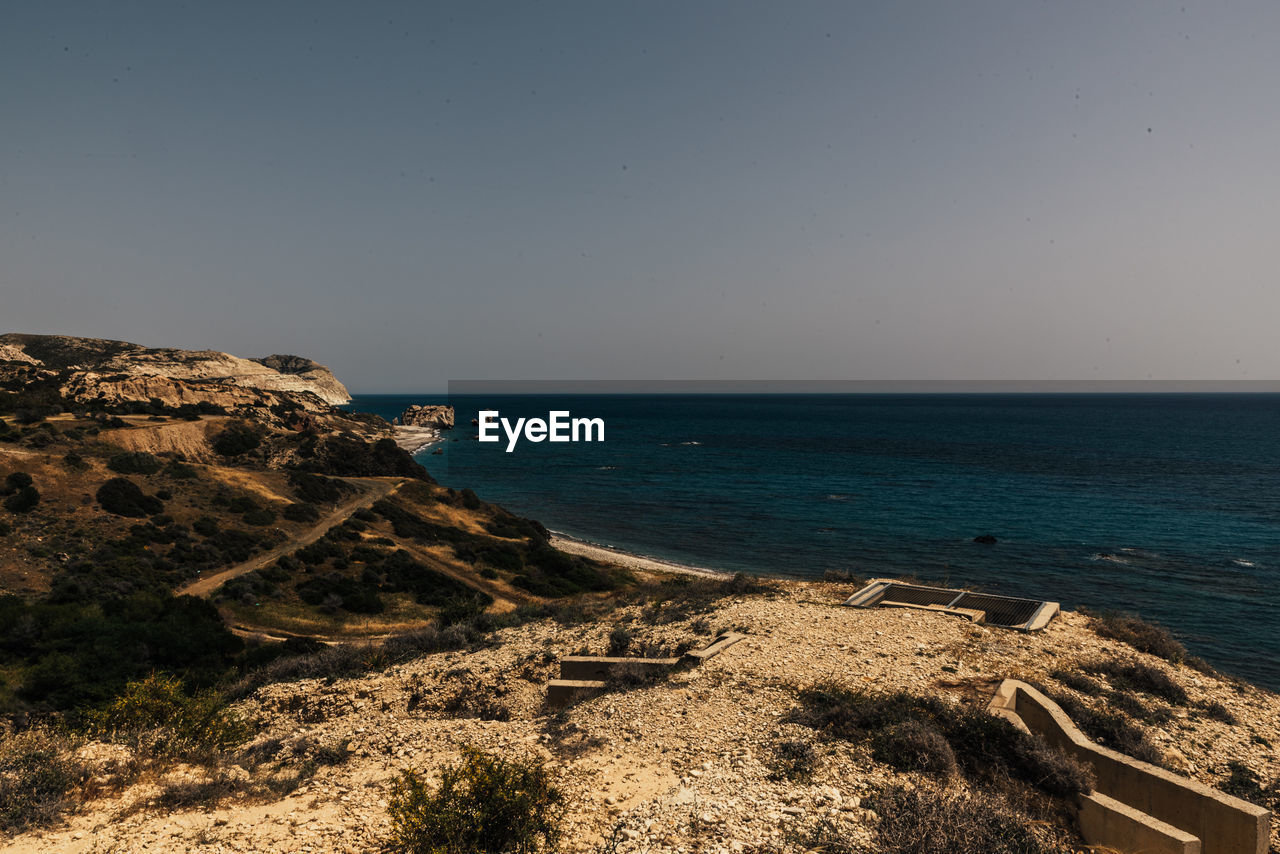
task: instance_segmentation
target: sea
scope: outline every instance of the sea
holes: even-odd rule
[[[392,418],[412,403],[451,403],[459,425],[414,456],[442,485],[468,489],[570,537],[644,556],[727,571],[811,578],[839,569],[864,577],[909,575],[928,582],[1059,602],[1065,607],[1133,612],[1169,627],[1192,652],[1219,668],[1276,691],[1280,683],[1280,394],[1147,394],[515,395],[503,396],[359,395],[349,408]],[[481,409],[498,410],[503,418],[546,417],[552,409],[604,420],[604,442],[529,443],[480,443],[470,422]],[[974,542],[979,535],[993,535],[995,544]]]

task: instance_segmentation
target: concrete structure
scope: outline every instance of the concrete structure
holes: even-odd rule
[[[650,673],[654,675],[664,674],[681,662],[681,658],[645,658],[623,657],[570,656],[560,659],[560,679],[565,680],[604,680],[624,674],[633,674],[642,675]]]
[[[892,579],[871,579],[863,588],[843,603],[851,607],[900,607],[939,612],[962,617],[978,623],[1024,631],[1037,631],[1046,627],[1059,610],[1059,603],[1025,599],[900,582]]]
[[[743,633],[727,632],[717,637],[707,648],[686,653],[682,658],[649,658],[593,656],[567,656],[560,660],[560,678],[549,681],[547,688],[547,703],[552,706],[562,707],[602,692],[608,688],[610,680],[632,676],[660,678],[679,665],[696,666],[719,654],[729,647],[746,638]]]
[[[1015,680],[1003,681],[988,707],[992,712],[1025,727],[1092,768],[1096,777],[1095,793],[1080,800],[1080,826],[1087,842],[1137,854],[1266,854],[1269,848],[1270,812],[1261,807],[1099,745],[1085,737],[1056,703],[1028,684]]]

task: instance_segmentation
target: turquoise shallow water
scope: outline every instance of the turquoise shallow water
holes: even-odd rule
[[[444,485],[465,487],[575,537],[656,557],[724,569],[814,577],[831,567],[863,575],[904,574],[1083,606],[1137,611],[1172,627],[1192,650],[1221,668],[1280,690],[1280,395],[736,395],[452,398],[460,420],[441,456],[425,451],[417,457]],[[513,453],[468,439],[476,430],[466,425],[481,404],[511,418],[561,409],[606,420],[604,444],[520,444]],[[358,396],[352,407],[391,418],[410,403],[446,402],[441,396]],[[985,532],[999,537],[992,547],[971,542]]]

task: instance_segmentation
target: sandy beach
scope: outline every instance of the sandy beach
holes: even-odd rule
[[[411,454],[442,439],[440,431],[432,427],[394,425],[394,438],[398,446]]]
[[[642,556],[577,540],[552,531],[551,545],[562,551],[621,566],[630,569],[644,572],[677,573],[717,578],[730,577],[732,573],[700,567],[685,565],[659,559]]]

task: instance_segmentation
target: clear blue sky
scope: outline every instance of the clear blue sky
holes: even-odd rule
[[[356,391],[439,390],[449,378],[896,379],[1274,379],[1280,376],[1280,109],[1280,3],[1017,2],[575,3],[9,3],[0,30],[0,331],[54,332],[257,355],[291,351],[327,363]]]

